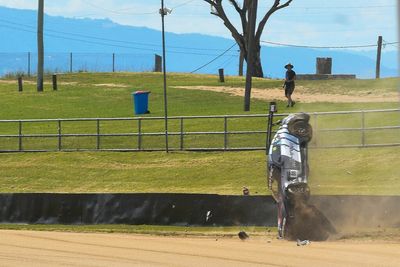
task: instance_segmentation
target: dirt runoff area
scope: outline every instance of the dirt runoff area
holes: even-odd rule
[[[305,266],[309,267],[318,266],[399,266],[400,252],[400,243],[361,241],[347,241],[313,242],[305,246],[297,246],[296,242],[285,241],[262,237],[242,241],[237,238],[187,237],[165,237],[144,235],[122,234],[80,233],[1,230],[0,235],[0,266],[116,266],[242,266]]]
[[[358,95],[331,94],[313,93],[309,93],[303,86],[297,86],[293,95],[294,100],[305,103],[324,102],[342,103],[367,102],[397,102],[400,100],[399,93],[393,92],[378,94],[372,94],[368,92],[358,92]],[[175,86],[173,88],[193,90],[200,90],[218,92],[226,93],[233,96],[244,96],[244,88],[234,87],[212,86]],[[283,88],[262,89],[252,88],[251,94],[253,99],[268,100],[286,100]]]

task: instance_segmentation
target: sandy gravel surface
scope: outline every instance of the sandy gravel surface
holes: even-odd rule
[[[367,92],[358,93],[358,95],[331,94],[313,93],[307,93],[304,87],[297,86],[293,95],[294,100],[305,103],[322,102],[344,103],[365,102],[398,102],[400,98],[399,94],[395,92],[376,94],[371,94]],[[176,86],[173,88],[193,90],[202,90],[226,93],[235,96],[244,96],[244,89],[236,87],[210,86]],[[252,98],[264,100],[286,100],[283,88],[263,89],[252,88]]]
[[[323,242],[313,242],[309,245],[298,247],[295,242],[282,241],[260,237],[256,239],[243,242],[236,238],[216,239],[211,237],[205,238],[166,237],[125,234],[112,234],[49,232],[17,231],[1,230],[0,235],[0,266],[219,266],[305,266],[309,267],[322,266],[400,266],[400,243],[376,242],[369,241]]]

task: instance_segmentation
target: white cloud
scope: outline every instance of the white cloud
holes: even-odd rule
[[[26,0],[0,0],[0,5],[3,6],[12,8],[27,9],[36,9],[38,5],[37,2],[38,1]]]

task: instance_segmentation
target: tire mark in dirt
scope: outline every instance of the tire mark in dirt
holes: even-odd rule
[[[35,239],[54,241],[65,243],[74,244],[84,245],[97,247],[108,248],[119,249],[132,250],[136,250],[140,251],[157,253],[184,256],[195,257],[212,259],[228,261],[244,263],[251,264],[265,265],[270,266],[282,267],[287,265],[277,264],[251,260],[246,260],[224,257],[210,255],[200,254],[188,253],[168,251],[168,250],[147,249],[135,247],[127,247],[107,245],[103,245],[84,242],[72,241],[54,238],[42,237],[38,237],[25,234],[15,234],[17,235]],[[61,250],[58,252],[62,252]]]
[[[145,261],[140,259],[129,258],[117,256],[106,256],[92,253],[73,251],[69,251],[57,249],[42,248],[38,248],[26,246],[18,245],[4,244],[0,244],[0,246],[7,247],[12,247],[17,248],[34,250],[43,251],[54,252],[61,253],[78,255],[96,257],[103,258],[103,259],[111,262],[115,262],[116,259],[120,260],[125,261],[128,263],[137,263],[139,262],[145,264],[149,264],[149,263],[161,265],[159,264],[163,264],[160,262],[148,260]],[[70,243],[72,242],[68,242],[66,243]]]

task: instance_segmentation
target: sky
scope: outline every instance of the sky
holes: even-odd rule
[[[378,36],[382,34],[384,42],[398,42],[397,7],[398,0],[293,0],[290,6],[276,12],[270,19],[263,33],[262,40],[279,43],[314,46],[344,46],[376,44]],[[158,11],[160,4],[160,0],[148,0],[144,1],[134,0],[45,0],[45,12],[50,15],[80,18],[106,18],[122,25],[143,26],[155,29],[161,29],[161,20]],[[203,0],[165,0],[165,6],[173,10],[166,18],[166,31],[178,33],[198,33],[231,38],[230,33],[219,18],[210,14],[210,6]],[[0,0],[0,6],[25,9],[37,9],[37,0]],[[239,17],[227,0],[223,0],[228,14],[235,25],[239,26]],[[274,0],[259,0],[258,19],[262,17],[272,4]],[[397,50],[397,45],[388,45],[383,48],[388,51]],[[240,4],[242,0],[237,0]]]

